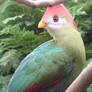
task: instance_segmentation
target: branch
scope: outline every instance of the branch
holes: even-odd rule
[[[34,8],[39,8],[51,6],[57,4],[69,1],[71,0],[15,0],[13,1],[19,2],[26,5],[31,7]]]
[[[85,92],[85,91],[92,82],[92,61],[81,73],[74,81],[68,88],[65,92]]]

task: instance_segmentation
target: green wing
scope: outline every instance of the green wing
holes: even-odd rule
[[[49,43],[45,43],[43,44],[38,47],[30,54],[23,60],[15,72],[9,84],[8,91],[9,92],[24,92],[27,88],[32,87],[34,84],[38,84],[40,86],[51,83],[56,80],[63,77],[68,71],[71,68],[73,59],[63,48],[58,47],[54,44]]]

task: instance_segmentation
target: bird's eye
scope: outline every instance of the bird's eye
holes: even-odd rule
[[[59,18],[58,20],[58,16],[54,16],[53,19],[54,22],[58,22]]]

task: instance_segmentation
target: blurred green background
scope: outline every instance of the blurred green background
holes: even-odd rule
[[[42,43],[50,39],[52,39],[51,38],[47,32],[43,29],[38,29],[37,26],[46,8],[41,9],[39,8],[34,9],[30,7],[28,7],[22,4],[8,0],[4,0],[2,4],[0,2],[0,92],[6,92],[7,87],[10,79],[15,70],[23,58],[28,54],[34,49]],[[92,0],[71,0],[70,2],[64,3],[64,4],[72,14],[75,21],[81,34],[85,44],[87,60],[86,64],[88,64],[92,59]],[[88,90],[88,92],[92,92],[90,87]]]

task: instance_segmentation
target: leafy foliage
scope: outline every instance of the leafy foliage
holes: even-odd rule
[[[18,50],[12,49],[4,53],[2,57],[0,59],[0,75],[6,76],[7,75],[13,73],[19,64],[20,62],[19,55],[15,52]]]
[[[20,30],[19,26],[17,25],[13,26],[8,26],[1,31],[0,32],[0,38],[1,36],[0,43],[0,50],[1,54],[8,50],[13,49],[17,49],[17,54],[20,56],[24,56],[31,52],[32,50],[42,43],[50,39],[50,36],[46,33],[45,32],[39,35],[35,35],[32,31],[27,31],[24,29],[25,30]]]
[[[6,76],[4,77],[5,76],[0,76],[0,92],[6,92],[7,86],[8,88],[8,83],[11,77],[11,75]]]
[[[14,25],[19,24],[20,28],[23,29],[24,29],[24,28],[28,30],[32,30],[37,31],[38,30],[37,25],[45,9],[40,10],[39,8],[33,9],[22,4],[8,0],[9,1],[7,1],[3,4],[0,6],[0,26],[3,27],[4,27],[8,25]]]

